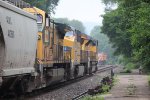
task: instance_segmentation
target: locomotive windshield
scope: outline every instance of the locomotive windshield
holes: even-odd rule
[[[66,32],[65,36],[69,37],[74,36],[73,31],[68,31],[70,32]]]

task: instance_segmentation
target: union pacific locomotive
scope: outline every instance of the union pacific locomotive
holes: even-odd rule
[[[5,1],[0,1],[0,93],[1,95],[12,91],[17,94],[22,94],[26,92],[30,92],[35,89],[37,89],[63,81],[65,81],[96,72],[97,68],[97,51],[98,41],[66,24],[58,23],[51,19],[46,12],[42,10],[35,7],[26,7],[24,3],[25,2],[21,3],[22,9],[15,6]]]

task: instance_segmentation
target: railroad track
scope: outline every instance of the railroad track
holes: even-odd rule
[[[99,67],[99,68],[97,72],[92,74],[93,75],[87,75],[83,77],[80,77],[76,79],[71,79],[73,80],[63,82],[53,85],[49,86],[45,88],[35,90],[30,93],[27,93],[23,96],[25,97],[23,98],[28,100],[30,98],[34,98],[41,95],[46,94],[44,93],[52,92],[63,87],[68,86],[66,85],[71,85],[72,84],[80,81],[93,76],[97,73],[103,72],[111,69],[115,67],[113,66],[106,66],[104,67]],[[80,98],[81,97],[87,95],[87,91],[85,91],[85,92],[77,96],[77,98]],[[72,100],[77,100],[79,99],[77,99],[76,98],[76,96],[75,99]]]
[[[39,95],[41,95],[45,93],[55,91],[53,90],[59,89],[68,85],[70,85],[74,83],[78,82],[87,78],[91,77],[97,73],[103,72],[109,70],[116,67],[110,65],[109,66],[101,67],[100,66],[96,73],[92,74],[93,75],[89,75],[82,77],[80,77],[76,79],[71,79],[73,80],[63,82],[50,86],[48,86],[48,87],[33,91],[32,93],[29,94],[31,95],[27,94],[25,96],[26,99],[31,98],[33,98]],[[81,94],[74,98],[72,99],[75,100],[80,100],[76,98],[82,98],[80,97],[86,96],[88,91],[86,91],[82,93]]]
[[[112,68],[115,68],[116,66],[109,65],[104,67],[99,67],[99,68],[96,73],[102,72]]]
[[[88,95],[88,90],[84,92],[73,98],[71,99],[74,100],[79,100],[84,97]]]
[[[84,97],[90,95],[88,93],[88,89],[87,91],[83,92],[80,94],[72,98],[72,100],[79,100]],[[111,65],[107,66],[108,67],[97,69],[99,70],[95,73],[105,72],[104,71],[118,67],[116,66],[112,66]]]

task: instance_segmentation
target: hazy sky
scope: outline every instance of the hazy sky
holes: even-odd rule
[[[104,14],[104,6],[101,2],[101,0],[60,0],[58,6],[56,8],[55,12],[56,12],[54,16],[56,18],[67,18],[71,20],[74,19],[76,19],[82,22],[83,22],[84,25],[87,29],[86,24],[88,23],[92,23],[91,29],[96,25],[100,25],[102,21],[102,17],[101,19],[100,15]]]

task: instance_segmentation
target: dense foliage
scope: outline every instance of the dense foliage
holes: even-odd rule
[[[54,13],[54,10],[55,8],[58,4],[59,0],[22,0],[26,2],[27,2],[33,6],[35,6],[45,11],[50,14],[51,12]]]
[[[55,18],[54,20],[57,22],[67,24],[70,26],[71,26],[80,31],[84,33],[85,32],[85,28],[82,22],[78,20],[70,20],[67,18]]]
[[[112,64],[116,63],[117,57],[116,58],[113,54],[115,50],[116,49],[112,48],[112,44],[109,43],[109,38],[106,36],[108,35],[106,35],[102,33],[101,34],[100,26],[95,26],[92,30],[90,34],[90,37],[91,35],[94,39],[98,40],[98,52],[100,53],[104,52],[103,53],[107,54],[107,59],[106,63],[108,64]]]
[[[112,9],[106,12],[106,14],[102,17],[104,18],[103,23],[102,32],[108,36],[116,49],[115,54],[121,55],[120,54],[129,59],[131,59],[127,61],[131,61],[134,63],[139,62],[137,63],[150,69],[149,66],[150,68],[150,1],[148,0],[103,0],[105,4],[117,3],[118,7],[117,9],[113,10]]]

